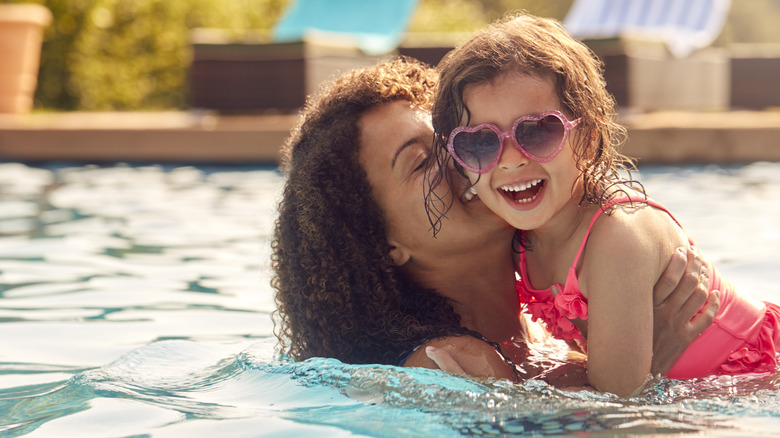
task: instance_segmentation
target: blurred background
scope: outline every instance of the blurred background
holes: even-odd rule
[[[192,31],[199,28],[223,29],[236,40],[271,31],[292,0],[24,0],[46,6],[53,14],[52,24],[45,29],[38,85],[35,95],[35,108],[47,110],[134,110],[185,109],[191,106],[191,90],[188,73],[193,61]],[[522,9],[534,14],[564,20],[573,0],[419,0],[408,22],[409,34],[449,32],[468,32],[485,26],[508,11]],[[780,0],[738,0],[730,9],[726,23],[712,46],[727,49],[739,44],[780,44]],[[0,3],[22,3],[18,1],[0,0]]]
[[[412,56],[433,65],[471,33],[509,12],[523,10],[536,15],[558,19],[576,37],[584,41],[604,62],[608,90],[615,96],[630,137],[624,152],[647,163],[723,163],[779,161],[780,110],[780,0],[178,0],[0,0],[0,160],[171,161],[277,162],[279,150],[306,99],[324,81],[347,70],[398,55]],[[25,55],[27,73],[10,72],[10,56],[1,50],[20,48],[8,35],[12,26],[2,9],[27,4],[46,7],[41,36],[27,38],[41,55]],[[29,90],[28,97],[11,97],[7,90],[18,81]],[[3,101],[13,104],[4,111]]]

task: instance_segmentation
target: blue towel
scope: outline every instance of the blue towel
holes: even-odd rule
[[[399,45],[418,0],[294,0],[273,30],[274,40],[279,42],[302,40],[306,31],[315,30],[347,35],[354,39],[357,46],[366,54],[375,55],[389,53]]]

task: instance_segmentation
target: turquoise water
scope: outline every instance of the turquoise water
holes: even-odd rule
[[[659,380],[637,398],[622,400],[591,392],[562,392],[537,381],[515,386],[503,382],[481,383],[435,371],[381,366],[351,366],[323,358],[292,364],[276,359],[270,314],[274,308],[269,285],[270,236],[283,178],[273,168],[117,166],[107,167],[30,166],[0,163],[0,437],[126,437],[381,436],[438,437],[484,435],[644,435],[693,433],[720,436],[775,436],[780,428],[780,376],[723,377],[691,381]],[[651,195],[669,207],[734,283],[758,298],[780,301],[780,288],[774,280],[780,269],[780,163],[760,163],[737,167],[643,167],[643,180]]]

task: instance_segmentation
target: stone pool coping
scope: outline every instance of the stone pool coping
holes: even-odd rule
[[[7,161],[154,162],[278,163],[279,149],[296,121],[297,115],[273,114],[220,114],[215,112],[194,110],[162,112],[118,112],[96,113],[82,112],[11,114],[0,114],[0,160]],[[678,110],[648,113],[629,113],[621,116],[621,123],[628,128],[628,141],[623,150],[625,154],[637,158],[640,164],[729,164],[759,161],[780,161],[780,111],[682,112]]]

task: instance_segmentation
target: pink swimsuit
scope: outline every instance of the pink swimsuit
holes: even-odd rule
[[[668,374],[670,378],[683,379],[723,374],[774,372],[777,367],[776,351],[780,348],[780,305],[756,301],[736,293],[733,287],[722,279],[713,267],[711,274],[710,290],[720,290],[720,306],[714,321],[683,353]],[[528,278],[525,252],[521,250],[519,268],[521,278],[516,285],[521,302],[534,321],[541,319],[551,334],[560,339],[584,343],[583,336],[570,320],[578,318],[588,320],[588,309],[587,298],[583,296],[579,288],[576,267],[593,226],[605,209],[600,209],[593,217],[573,263],[569,270],[565,285],[556,284],[561,292],[554,297],[550,289],[534,290],[524,279]],[[674,218],[668,210],[651,200],[634,200],[662,210]],[[629,197],[612,200],[605,208],[615,204],[630,202]]]

